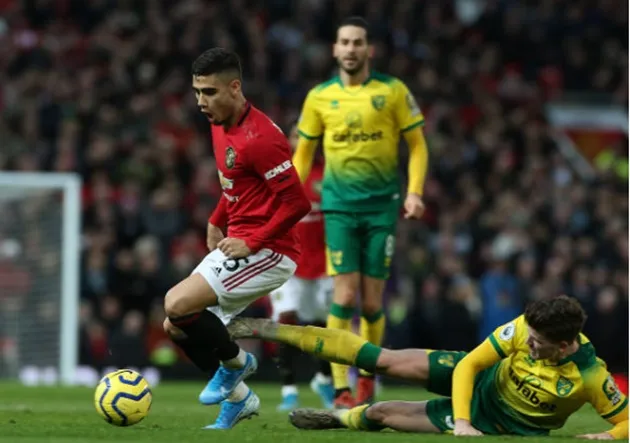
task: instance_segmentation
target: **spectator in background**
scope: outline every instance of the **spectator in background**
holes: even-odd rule
[[[494,241],[491,252],[491,263],[488,271],[482,275],[479,283],[482,308],[482,313],[477,338],[478,343],[491,334],[496,327],[509,321],[522,313],[525,302],[519,296],[517,278],[509,271],[507,261],[510,254],[508,245],[504,245],[504,241]]]
[[[123,367],[128,366],[139,367],[146,364],[148,360],[148,353],[144,342],[145,328],[145,323],[144,316],[140,311],[130,310],[125,313],[122,322],[117,328],[113,330],[109,342],[110,346],[114,351],[111,356],[109,363],[113,366],[118,367]]]
[[[602,151],[595,157],[594,162],[597,168],[604,174],[610,175],[621,182],[628,182],[628,140],[626,136],[625,140],[617,140],[614,145],[609,148]]]

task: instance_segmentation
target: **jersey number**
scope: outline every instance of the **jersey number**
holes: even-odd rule
[[[242,266],[240,265],[248,265],[250,261],[246,258],[239,258],[237,259],[230,259],[223,262],[223,265],[226,270],[230,272],[233,272],[237,270]]]

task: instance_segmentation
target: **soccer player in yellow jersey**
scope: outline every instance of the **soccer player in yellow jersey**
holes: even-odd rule
[[[298,127],[300,137],[293,162],[302,181],[308,177],[317,144],[322,140],[326,162],[322,188],[322,207],[325,223],[328,274],[333,276],[334,286],[333,300],[326,327],[350,331],[357,293],[361,293],[361,337],[379,346],[386,328],[382,308],[382,295],[389,271],[395,244],[394,236],[401,203],[398,164],[398,147],[402,133],[409,148],[409,180],[404,205],[405,217],[419,219],[424,211],[422,195],[427,166],[427,149],[422,130],[424,118],[415,100],[404,83],[396,78],[370,71],[368,62],[374,51],[368,40],[368,25],[361,17],[351,17],[338,26],[334,51],[339,67],[339,75],[311,90],[304,103]],[[337,407],[352,407],[355,403],[348,387],[348,366],[332,365],[332,373],[335,386]],[[370,402],[374,392],[374,376],[363,371],[359,380],[356,403]]]
[[[344,411],[298,409],[289,416],[295,426],[306,429],[347,428],[357,430],[378,430],[386,428],[409,432],[441,432],[467,436],[490,434],[507,434],[527,436],[542,436],[562,427],[570,416],[588,402],[612,427],[604,432],[579,436],[599,440],[628,439],[628,400],[617,387],[604,362],[596,356],[594,347],[581,332],[586,316],[578,301],[566,296],[560,296],[531,303],[523,315],[500,327],[471,353],[415,349],[397,350],[382,349],[350,333],[312,327],[277,325],[267,320],[243,319],[230,325],[230,332],[235,338],[256,337],[287,343],[327,360],[349,364],[395,377],[420,382],[431,392],[448,397],[419,402],[390,401],[360,406]]]

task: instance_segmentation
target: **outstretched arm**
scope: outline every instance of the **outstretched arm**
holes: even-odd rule
[[[611,424],[615,424],[613,428],[605,432],[588,434],[579,435],[578,438],[593,440],[615,440],[619,439],[628,440],[629,432],[629,425],[627,409],[624,414],[620,414],[613,420],[608,420]]]
[[[618,388],[613,378],[603,365],[598,368],[586,373],[584,381],[589,395],[589,401],[600,415],[611,424],[613,428],[605,432],[581,435],[578,437],[593,440],[603,440],[622,439],[627,440],[629,435],[628,410],[628,400],[624,394]]]
[[[453,374],[452,399],[455,424],[455,435],[481,435],[481,433],[473,428],[471,424],[471,403],[475,378],[478,373],[500,361],[501,357],[489,339],[486,339],[483,343],[476,348],[463,359],[458,364]]]
[[[526,327],[524,317],[520,316],[514,320],[499,327],[480,345],[458,363],[453,374],[452,400],[454,413],[455,426],[454,435],[483,435],[474,428],[471,423],[471,404],[475,377],[481,371],[495,364],[515,351],[523,339],[523,331]]]

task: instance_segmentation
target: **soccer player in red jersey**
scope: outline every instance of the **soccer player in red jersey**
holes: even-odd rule
[[[218,419],[207,429],[230,429],[239,421],[257,414],[260,399],[242,382],[257,370],[257,362],[253,355],[242,350],[229,336],[226,325],[252,302],[283,285],[295,271],[300,254],[295,224],[310,211],[310,205],[291,161],[291,148],[282,131],[263,113],[247,102],[241,90],[242,78],[240,61],[236,53],[220,48],[213,48],[202,53],[192,64],[192,84],[200,111],[206,115],[211,125],[212,139],[222,193],[219,203],[209,219],[207,237],[210,252],[188,277],[169,290],[165,298],[165,330],[195,364],[211,378],[199,397],[201,404],[221,404]]]
[[[284,285],[270,294],[273,310],[273,319],[281,323],[290,324],[306,324],[325,327],[333,292],[333,279],[326,274],[325,240],[323,215],[321,211],[321,185],[324,169],[323,155],[316,157],[311,170],[304,184],[305,192],[311,203],[311,211],[297,225],[302,254],[295,273]],[[295,381],[293,366],[293,357],[298,350],[290,346],[280,344],[278,351],[278,364],[282,379],[282,402],[277,409],[284,411],[292,410],[298,407],[298,391]],[[320,396],[325,408],[331,408],[335,393],[332,382],[330,364],[323,360],[318,360],[320,366],[311,383],[311,389]],[[293,150],[297,144],[297,124],[291,128],[289,139]]]

